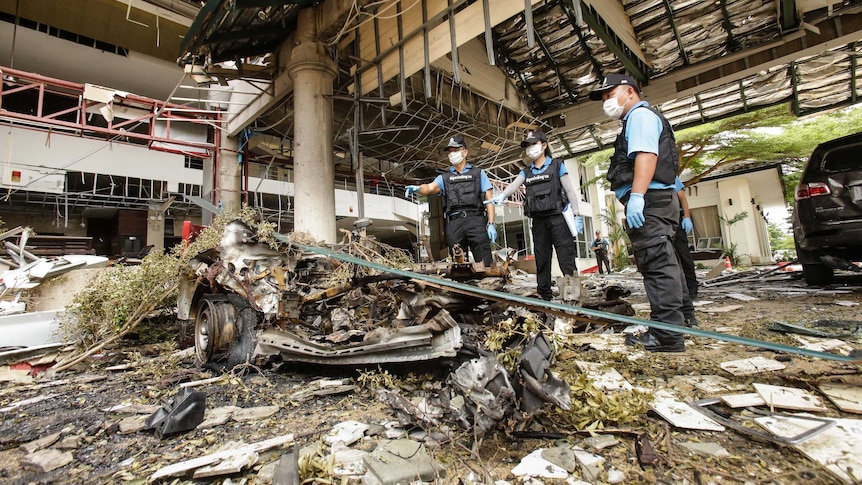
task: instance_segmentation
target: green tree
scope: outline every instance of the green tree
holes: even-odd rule
[[[778,250],[793,250],[795,249],[793,237],[782,229],[775,223],[769,223],[767,227],[770,244],[770,246],[773,251]]]
[[[603,210],[599,216],[608,228],[607,237],[613,249],[613,253],[611,257],[614,269],[618,271],[626,267],[628,264],[629,259],[627,247],[629,243],[628,236],[621,222],[621,216],[618,212],[616,204],[613,204]]]

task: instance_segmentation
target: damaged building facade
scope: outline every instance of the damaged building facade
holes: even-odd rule
[[[389,14],[362,13],[347,2],[332,0],[313,8],[296,2],[265,9],[231,8],[224,2],[146,1],[128,3],[104,0],[91,5],[67,1],[59,10],[44,2],[2,3],[4,87],[3,185],[9,192],[2,215],[11,227],[29,221],[40,234],[82,238],[84,250],[110,256],[137,254],[148,247],[173,246],[183,234],[183,222],[206,223],[211,215],[193,202],[198,198],[228,207],[244,203],[257,208],[284,233],[294,229],[317,231],[318,221],[329,220],[320,239],[334,242],[337,232],[363,216],[374,220],[369,233],[425,258],[445,257],[439,201],[404,200],[402,186],[426,179],[444,166],[438,151],[440,141],[458,131],[469,141],[471,162],[487,170],[500,187],[512,179],[522,165],[518,141],[526,129],[539,126],[549,133],[553,155],[566,159],[610,144],[617,127],[601,119],[599,108],[583,102],[585,94],[603,73],[626,70],[642,83],[648,99],[678,128],[790,100],[799,115],[855,102],[855,68],[843,46],[855,44],[856,14],[853,2],[763,2],[752,10],[743,2],[732,2],[717,11],[695,3],[536,1],[527,12],[521,5],[489,3],[487,11],[473,1],[446,7],[433,2],[409,9],[391,2],[381,7]],[[580,212],[585,215],[585,234],[608,229],[600,217],[613,200],[592,181],[602,174],[569,160],[568,169],[581,182]],[[516,200],[501,216],[500,244],[528,257],[532,252],[529,229]],[[701,238],[735,239],[753,262],[769,260],[758,239],[734,238],[722,227]],[[305,99],[295,86],[305,75],[333,86]],[[593,266],[588,237],[578,241],[579,268]],[[761,235],[765,226],[752,217],[732,230]],[[766,212],[774,200],[760,200],[757,193],[742,200]],[[294,123],[295,110],[327,117],[307,123]],[[322,175],[310,168],[323,159],[333,170]],[[108,30],[87,21],[87,16],[107,19]],[[319,125],[334,127],[317,141]],[[367,65],[352,66],[355,58],[371,60]],[[735,194],[721,194],[716,199],[724,204]],[[316,139],[299,147],[297,138]]]

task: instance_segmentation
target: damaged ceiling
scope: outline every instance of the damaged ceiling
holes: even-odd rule
[[[799,115],[855,103],[857,42],[862,36],[862,1],[801,0],[713,1],[671,0],[555,0],[533,1],[530,12],[506,2],[453,1],[449,6],[428,0],[409,3],[393,0],[384,2],[354,2],[321,36],[340,65],[336,84],[336,149],[349,154],[349,130],[354,125],[354,74],[357,70],[362,93],[373,102],[360,103],[360,147],[366,159],[366,172],[402,181],[426,178],[430,169],[441,168],[440,142],[455,131],[465,134],[474,161],[504,182],[517,174],[520,162],[519,142],[525,128],[539,126],[550,132],[554,155],[566,157],[607,147],[618,130],[618,123],[604,120],[599,103],[588,103],[588,92],[605,73],[628,72],[643,84],[646,98],[661,109],[677,129],[785,102]],[[314,2],[271,2],[222,0],[207,2],[182,43],[186,62],[241,60],[269,55],[292,34],[298,8]],[[281,108],[273,109],[255,122],[256,128],[283,139],[293,136],[289,95]],[[425,33],[441,34],[443,41],[429,42],[427,62],[421,62]],[[336,8],[339,3],[331,0],[318,8]],[[416,6],[425,14],[417,20]]]

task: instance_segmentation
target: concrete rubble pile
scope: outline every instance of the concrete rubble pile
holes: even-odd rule
[[[35,288],[44,281],[59,275],[81,268],[92,268],[108,266],[108,258],[99,256],[74,254],[70,255],[44,257],[33,254],[27,247],[27,242],[33,233],[31,229],[19,226],[11,230],[3,232],[0,236],[5,252],[0,258],[0,293],[3,297],[0,301],[0,316],[23,313],[27,310],[25,302],[21,298],[24,291]],[[14,236],[18,238],[17,242],[10,241]]]
[[[0,258],[0,363],[37,352],[60,347],[63,337],[59,330],[59,321],[76,288],[80,288],[98,272],[109,264],[109,258],[87,254],[48,255],[55,253],[32,244],[34,234],[30,227],[19,227],[3,232],[0,236],[5,252]]]

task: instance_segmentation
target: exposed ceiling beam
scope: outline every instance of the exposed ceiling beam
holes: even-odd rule
[[[364,59],[372,59],[382,57],[378,60],[384,83],[397,76],[400,66],[399,47],[403,46],[405,76],[410,76],[424,67],[424,44],[422,35],[424,28],[428,28],[429,55],[432,61],[441,58],[452,51],[448,22],[440,23],[441,15],[432,15],[428,23],[438,22],[435,27],[421,25],[405,33],[401,39],[395,39],[393,45],[387,49],[385,55],[379,55],[375,52],[363,52],[360,56]],[[458,47],[485,32],[485,22],[482,2],[475,2],[465,7],[454,15],[454,20]],[[490,24],[495,26],[524,10],[524,5],[515,1],[493,2],[490,6]],[[362,69],[361,74],[361,93],[366,94],[378,87],[377,73],[370,69]],[[421,12],[412,9],[404,12],[404,25],[416,25],[421,19]],[[542,0],[529,0],[533,6]],[[367,34],[381,36],[381,32]],[[349,88],[352,93],[356,86],[352,85]],[[397,32],[390,32],[394,37]],[[444,4],[444,10],[449,9]]]
[[[225,32],[217,33],[210,36],[204,41],[205,45],[217,44],[223,42],[243,40],[264,36],[283,35],[284,29],[280,27],[270,27],[266,28],[249,28]]]
[[[595,58],[591,48],[586,40],[581,27],[578,22],[578,17],[580,13],[576,14],[575,7],[572,0],[561,0],[560,4],[564,12],[568,18],[573,31],[577,36],[584,51],[588,56],[593,67],[596,72],[601,72],[601,66]]]
[[[229,136],[235,136],[257,118],[280,102],[293,91],[293,81],[286,71],[282,71],[273,81],[271,88],[255,96],[249,96],[246,100],[248,104],[238,112],[231,112],[226,128]],[[317,11],[318,26],[321,32],[327,31],[345,18],[347,14],[354,5],[354,0],[327,0],[322,4],[314,7]],[[277,65],[284,66],[289,62],[295,36],[290,35],[281,45],[277,53],[278,61]]]
[[[235,0],[235,7],[241,9],[258,8],[262,8],[274,6],[281,6],[286,4],[290,4],[307,6],[318,2],[314,0]]]
[[[624,11],[620,12],[626,18],[625,25],[629,26],[627,30],[618,16],[619,12],[615,8],[622,9],[621,5],[617,2],[596,3],[596,5],[603,5],[602,9],[611,21],[602,15],[599,9],[594,9],[585,2],[582,9],[583,19],[602,41],[604,41],[607,47],[620,61],[629,73],[639,81],[644,82],[648,80],[648,72],[649,66],[639,45],[635,41],[633,50],[629,45],[631,41],[622,38],[629,37],[628,30],[631,30],[631,37],[635,36],[633,30]],[[607,74],[602,71],[602,75]]]
[[[780,0],[778,5],[779,11],[779,20],[781,25],[782,31],[789,31],[799,26],[799,19],[797,15],[797,4],[796,0]]]
[[[662,0],[668,15],[668,20],[673,31],[684,65],[688,66],[690,63],[683,40],[680,35],[680,33],[675,21],[673,9],[668,0]]]
[[[847,45],[862,40],[862,13],[856,11],[846,13],[837,18],[828,18],[818,24],[820,34],[805,29],[794,32],[776,42],[753,49],[738,52],[704,64],[686,68],[652,80],[644,89],[644,94],[651,104],[657,104],[688,96],[720,86],[738,81],[775,66],[786,65],[800,58],[819,54],[827,50]],[[572,108],[543,114],[542,118],[565,114],[565,130],[572,130],[606,120],[599,102],[581,104]]]

